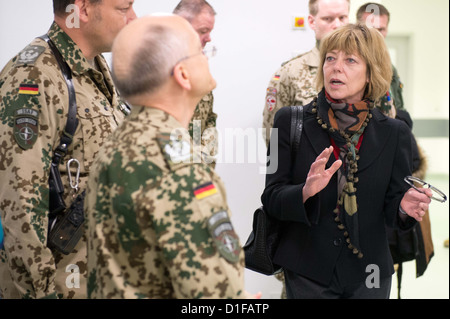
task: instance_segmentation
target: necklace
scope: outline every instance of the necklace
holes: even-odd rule
[[[338,199],[337,206],[333,212],[336,216],[334,220],[337,224],[338,229],[342,231],[348,248],[361,260],[363,257],[363,253],[353,244],[348,231],[341,219],[341,214],[342,208],[350,217],[357,213],[356,190],[355,185],[360,180],[355,176],[358,171],[358,160],[360,160],[358,144],[360,139],[372,116],[370,112],[359,130],[352,135],[342,130],[336,130],[335,128],[328,124],[321,118],[317,109],[317,96],[313,102],[313,107],[312,111],[316,116],[317,122],[324,130],[329,131],[332,135],[337,133],[345,140],[345,144],[340,151],[343,149],[348,152],[343,160],[343,164],[347,169],[346,180]],[[357,229],[354,236],[358,236]]]

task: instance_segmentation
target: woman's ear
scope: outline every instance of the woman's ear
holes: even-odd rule
[[[173,73],[173,77],[176,82],[184,89],[187,90],[191,90],[191,86],[189,74],[188,70],[181,64],[177,64],[174,68]]]

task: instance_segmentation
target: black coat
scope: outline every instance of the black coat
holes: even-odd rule
[[[266,184],[262,199],[262,203],[269,214],[282,221],[282,237],[275,256],[275,263],[281,266],[325,285],[329,284],[335,272],[342,285],[364,282],[374,271],[366,268],[369,264],[379,266],[381,279],[394,274],[393,264],[389,248],[385,224],[394,228],[409,229],[415,225],[415,220],[409,217],[403,223],[399,216],[399,207],[401,199],[409,187],[402,179],[412,173],[411,133],[407,125],[400,121],[389,119],[376,109],[372,111],[373,117],[365,130],[359,154],[357,191],[360,248],[365,257],[359,260],[347,246],[343,231],[338,229],[333,211],[336,207],[337,199],[337,173],[333,176],[326,188],[303,204],[302,190],[311,165],[322,151],[331,145],[329,134],[320,127],[312,110],[312,103],[305,106],[303,131],[299,150],[292,156],[290,146],[290,134],[291,112],[289,106],[277,112],[274,122],[274,129],[278,129],[278,158],[270,158],[271,162],[278,159],[278,169],[275,174],[266,174]],[[322,93],[317,103],[327,103]],[[326,168],[328,169],[335,159],[332,154]]]

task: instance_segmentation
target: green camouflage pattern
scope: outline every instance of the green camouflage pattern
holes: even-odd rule
[[[306,105],[311,102],[318,93],[314,86],[319,64],[319,51],[316,46],[310,51],[300,55],[283,64],[280,69],[276,71],[269,83],[266,94],[266,102],[263,113],[263,127],[266,132],[265,137],[267,146],[270,140],[270,130],[273,126],[273,122],[276,112],[282,108],[287,106]]]
[[[196,107],[194,114],[189,125],[189,132],[193,141],[193,145],[198,145],[203,163],[209,164],[215,169],[215,160],[214,156],[218,154],[218,140],[216,127],[217,115],[213,110],[214,98],[213,93],[211,92],[202,98]]]
[[[388,99],[387,95],[383,96],[382,98],[375,102],[375,106],[387,116],[392,118],[396,118],[396,111],[399,110],[406,111],[404,106],[403,95],[403,84],[400,79],[397,69],[392,65],[393,75],[391,83],[390,90],[391,100]]]
[[[403,84],[400,79],[397,69],[393,65],[393,77],[391,82],[391,86],[390,88],[395,107],[398,110],[405,110],[403,98]]]
[[[224,185],[209,165],[191,162],[190,141],[188,130],[184,135],[176,132],[182,125],[171,116],[161,110],[148,107],[133,106],[131,114],[105,144],[94,165],[95,174],[90,177],[85,205],[88,231],[88,298],[95,298],[240,298],[244,298],[244,255],[237,236],[231,225]],[[195,192],[208,184],[211,192]]]
[[[86,237],[81,239],[74,252],[66,256],[52,251],[46,247],[48,226],[49,200],[48,182],[50,165],[53,151],[59,143],[61,133],[65,126],[68,112],[68,90],[57,63],[46,42],[40,39],[36,39],[8,63],[0,74],[0,210],[4,231],[4,249],[0,250],[0,297],[5,298],[45,298],[49,297],[72,298],[86,298]],[[74,194],[69,185],[66,161],[72,158],[78,159],[80,163],[80,192],[85,188],[94,158],[105,140],[124,118],[118,107],[120,103],[105,59],[101,56],[95,57],[99,71],[92,68],[76,44],[53,22],[48,34],[62,54],[72,71],[78,107],[77,116],[79,123],[69,152],[60,168],[65,191],[65,205],[69,206]],[[21,145],[14,134],[18,129],[15,121],[18,110],[28,110],[36,116],[37,123],[35,140],[26,145]],[[80,289],[76,283],[66,283],[72,272],[66,272],[66,268],[71,265],[76,265],[80,273]],[[20,93],[19,88],[25,84],[37,86],[39,91],[33,95]],[[22,137],[22,143],[31,135],[32,126]]]

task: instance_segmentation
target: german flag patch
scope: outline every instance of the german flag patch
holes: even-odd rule
[[[38,85],[28,84],[21,84],[19,90],[19,94],[26,95],[38,95],[39,93],[39,87]]]
[[[215,186],[212,182],[210,182],[205,184],[204,184],[194,189],[194,194],[197,199],[202,199],[208,197],[217,193],[217,190]]]

